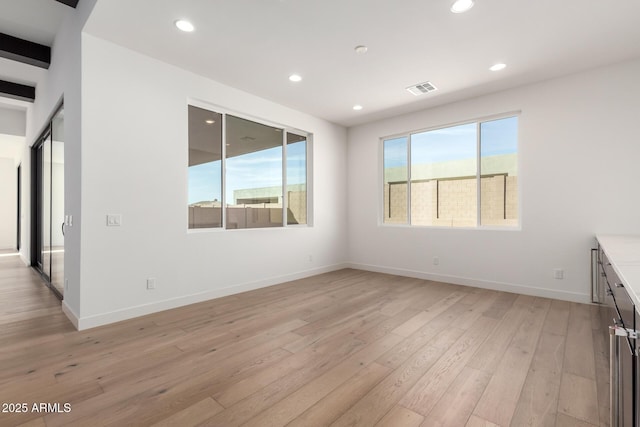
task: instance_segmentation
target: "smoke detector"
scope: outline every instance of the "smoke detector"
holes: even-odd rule
[[[437,90],[437,88],[430,82],[425,82],[417,84],[407,87],[406,90],[413,94],[415,96],[416,96],[428,93]]]

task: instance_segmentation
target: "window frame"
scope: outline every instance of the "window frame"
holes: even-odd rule
[[[312,180],[313,162],[313,133],[292,126],[286,125],[244,113],[205,101],[193,98],[188,98],[184,109],[185,113],[186,132],[187,138],[186,149],[187,159],[189,154],[189,140],[188,136],[189,126],[189,106],[196,107],[220,114],[222,119],[221,173],[221,227],[189,228],[189,213],[186,209],[186,229],[188,234],[230,231],[246,231],[305,228],[313,228],[313,184]],[[227,130],[227,114],[235,117],[282,130],[282,210],[283,222],[281,226],[269,227],[237,228],[227,228],[226,184],[227,178],[226,138]],[[305,175],[306,183],[306,224],[288,224],[287,217],[287,208],[288,203],[286,199],[287,177],[287,137],[289,133],[306,138],[306,171]],[[189,168],[188,161],[185,169],[186,187],[186,206],[189,207]]]
[[[378,226],[396,228],[417,228],[455,230],[522,231],[522,191],[520,143],[520,132],[521,110],[515,110],[502,113],[490,115],[412,130],[383,136],[379,138],[378,149],[378,168],[377,191],[378,197],[377,218]],[[470,226],[416,225],[411,223],[411,172],[412,164],[411,149],[412,135],[450,128],[468,124],[475,124],[476,130],[476,191],[477,195],[476,216],[476,226]],[[518,178],[517,185],[517,200],[518,212],[517,225],[483,225],[481,221],[482,207],[481,200],[481,124],[484,123],[514,117],[518,119],[517,138],[516,145]],[[384,161],[384,141],[407,137],[407,214],[406,223],[395,223],[385,222],[384,205],[385,174]]]

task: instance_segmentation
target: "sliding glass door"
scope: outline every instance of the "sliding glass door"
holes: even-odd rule
[[[40,272],[46,283],[61,299],[64,291],[64,131],[64,111],[62,106],[56,113],[36,144],[33,148],[33,184],[34,196],[32,200],[34,206],[33,241],[33,254],[32,265]]]
[[[51,267],[50,280],[53,287],[62,295],[64,291],[64,256],[65,252],[64,239],[64,165],[64,110],[61,108],[54,117],[51,123],[52,134],[51,143],[51,210],[50,214],[51,222]]]
[[[41,247],[42,272],[46,280],[50,281],[51,275],[51,194],[51,176],[52,166],[51,156],[52,152],[51,147],[51,134],[49,133],[42,143],[42,185],[41,204],[42,208],[40,215],[42,224]]]

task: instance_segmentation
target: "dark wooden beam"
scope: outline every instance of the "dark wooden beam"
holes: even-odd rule
[[[57,1],[73,8],[77,8],[76,7],[78,3],[78,0],[55,0]]]
[[[9,82],[4,80],[0,80],[0,96],[2,96],[14,99],[31,102],[35,101],[35,87]]]
[[[0,34],[0,56],[12,60],[43,68],[48,69],[51,61],[51,49],[50,47],[1,33]]]

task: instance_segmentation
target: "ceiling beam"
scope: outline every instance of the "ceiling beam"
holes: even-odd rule
[[[55,0],[57,1],[73,8],[77,8],[76,7],[78,3],[78,0]]]
[[[3,80],[0,80],[0,96],[4,96],[9,98],[23,101],[32,102],[35,100],[35,87],[31,86],[24,85]]]
[[[51,49],[50,47],[8,35],[0,32],[0,57],[6,58],[12,60],[43,68],[48,69],[51,61]]]

